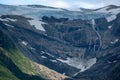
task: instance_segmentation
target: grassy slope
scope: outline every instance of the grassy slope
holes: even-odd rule
[[[23,54],[18,51],[13,50],[11,50],[15,52],[11,53],[13,52],[8,52],[8,51],[2,48],[0,48],[0,80],[11,80],[9,79],[16,80],[20,80],[18,79],[23,80],[30,80],[28,79],[35,80],[42,80],[44,79],[37,77],[39,76],[34,76],[37,75],[38,75],[31,66],[31,62],[25,57],[24,58]]]
[[[7,57],[6,59],[3,55],[7,53],[3,53],[5,52],[1,47],[0,49],[0,80],[11,80],[9,79],[16,80],[20,80],[15,76],[14,76],[12,72],[6,67],[4,63],[7,61]]]
[[[10,50],[10,54],[12,54],[8,56],[11,58],[11,59],[15,64],[16,65],[20,68],[21,71],[22,69],[22,72],[33,75],[37,75],[36,74],[32,67],[31,68],[31,63],[29,59],[24,56],[19,50],[17,50],[13,49],[15,50]]]

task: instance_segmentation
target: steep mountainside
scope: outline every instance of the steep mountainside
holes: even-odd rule
[[[0,79],[3,80],[3,79],[6,80],[11,80],[9,79],[16,80],[27,80],[31,79],[36,80],[36,79],[40,79],[44,80],[41,78],[33,75],[37,75],[37,74],[33,68],[32,70],[31,63],[27,58],[25,58],[21,52],[15,48],[15,46],[12,42],[8,37],[9,36],[5,35],[0,29]]]
[[[1,50],[1,56],[3,56],[4,57],[0,57],[1,61],[4,62],[4,59],[1,58],[5,57],[10,58],[15,65],[23,72],[18,73],[20,74],[24,74],[26,79],[27,79],[29,75],[34,75],[30,77],[34,79],[31,80],[42,80],[37,76],[40,76],[45,79],[66,80],[119,80],[120,78],[120,67],[119,69],[120,63],[120,9],[119,7],[111,6],[104,7],[96,10],[92,10],[88,12],[87,11],[83,12],[78,12],[67,11],[67,10],[48,7],[35,5],[21,6],[13,7],[15,6],[6,7],[9,5],[3,5],[0,8],[8,7],[7,8],[7,10],[2,10],[7,12],[5,14],[1,12],[0,22],[0,26],[1,36],[5,34],[12,40],[4,40],[4,37],[1,37]],[[14,79],[21,79],[21,76],[13,75],[12,76],[13,71],[9,67],[3,67],[3,65],[2,64],[8,65],[10,64],[5,64],[6,62],[5,63],[1,63],[2,68],[6,68],[4,72],[8,71],[11,76],[9,77],[14,77]],[[12,13],[8,13],[8,10],[13,9],[13,8],[17,8],[12,11],[23,11],[21,15]],[[10,44],[6,44],[7,42],[12,43],[18,48],[13,49],[15,48],[14,47],[9,45]],[[33,10],[36,9],[35,14],[31,13],[31,16],[29,11]],[[42,10],[43,8],[47,8],[46,11]],[[27,11],[26,15],[22,14]],[[59,17],[56,15],[65,15],[63,16],[59,16]],[[68,13],[70,12],[75,13],[75,14]],[[57,10],[60,14],[56,13]],[[39,18],[37,12],[39,12]],[[55,13],[52,16],[51,13]],[[74,16],[72,18],[71,16],[72,14]],[[3,41],[6,41],[3,45]],[[29,63],[25,66],[23,66],[27,63]],[[42,14],[44,11],[45,15],[43,14]],[[8,53],[5,54],[4,51]],[[13,55],[8,55],[10,54],[15,54]],[[28,61],[24,63],[23,64],[24,61]],[[23,55],[24,53],[25,57]],[[49,10],[52,9],[51,11]],[[99,15],[102,14],[104,15]],[[20,60],[22,61],[17,61]]]
[[[56,72],[42,65],[36,63],[32,61],[27,58],[19,51],[11,40],[9,36],[4,32],[0,29],[0,80],[45,80],[49,79],[62,80],[65,78],[67,78],[67,77]]]

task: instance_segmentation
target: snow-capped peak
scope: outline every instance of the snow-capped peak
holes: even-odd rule
[[[95,10],[93,11],[98,12],[107,13],[116,14],[120,13],[120,6],[113,5],[108,5],[110,6],[103,7]]]
[[[112,9],[115,9],[120,8],[120,6],[113,5],[109,5],[98,9],[99,11],[99,9],[103,9],[103,8],[107,10],[108,11]]]
[[[106,13],[116,14],[120,13],[120,6],[113,5],[109,5],[101,8],[96,9],[92,9],[80,8],[81,11],[86,12],[93,12]]]
[[[26,6],[34,8],[47,8],[58,9],[56,8],[47,6],[41,5],[26,5]]]

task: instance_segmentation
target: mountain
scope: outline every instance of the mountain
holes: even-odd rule
[[[39,8],[49,8],[53,9],[57,9],[59,8],[52,7],[41,5],[27,5],[28,7]],[[21,6],[22,6],[22,5],[21,4]],[[26,5],[25,4],[25,6],[26,6]]]
[[[114,14],[118,14],[120,9],[120,6],[111,5],[101,8],[95,10],[95,11],[100,12],[109,13]]]
[[[99,10],[105,8],[107,9],[105,10],[109,10],[108,11],[113,9],[117,9],[120,8],[120,6],[113,5],[109,5],[98,9],[95,10]]]
[[[98,18],[104,16],[109,16],[109,14],[103,13],[84,13],[80,11],[72,11],[65,9],[59,8],[55,8],[46,6],[38,5],[21,5],[17,6],[16,4],[16,6],[10,5],[0,5],[0,11],[1,9],[0,14],[1,15],[21,15],[26,17],[30,17],[38,19],[40,19],[44,16],[50,16],[48,17],[53,16],[58,18],[62,18],[77,19],[79,18],[84,19],[89,19]],[[38,7],[40,8],[36,8],[36,6]]]
[[[0,18],[0,80],[11,80],[9,79],[16,80],[44,80],[48,79],[63,80],[65,78],[67,78],[67,76],[62,75],[46,67],[31,60],[24,56],[22,52],[18,49],[15,42],[14,43],[10,35],[8,34],[10,33],[6,33],[6,30],[9,25],[9,27],[13,27],[13,26],[6,23],[6,27],[1,20]]]
[[[120,80],[120,55],[120,14],[119,7],[111,5],[109,6],[94,10],[82,12],[80,11],[71,11],[62,9],[54,8],[38,5],[11,6],[9,5],[0,5],[1,12],[0,23],[0,32],[1,30],[0,39],[0,66],[4,69],[0,69],[0,72],[5,73],[5,75],[0,76],[2,80],[6,78],[8,80],[11,78],[17,80],[30,80],[28,79],[35,80],[47,79],[64,80]],[[7,12],[11,10],[11,13]]]
[[[90,9],[80,8],[80,10],[82,10],[84,12],[90,12],[95,13],[93,12],[97,13],[95,12],[99,13],[98,12],[102,13],[106,13],[109,14],[107,13],[114,14],[118,14],[120,10],[120,6],[113,5],[109,5],[101,8],[95,9]]]

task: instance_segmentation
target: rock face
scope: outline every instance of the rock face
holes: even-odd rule
[[[64,18],[57,18],[53,16],[49,17],[50,16],[43,16],[40,20],[35,18],[31,18],[22,16],[14,15],[2,15],[0,18],[0,29],[4,32],[9,35],[12,40],[15,44],[24,54],[27,57],[31,60],[37,62],[35,63],[41,64],[47,67],[60,73],[68,76],[72,78],[70,79],[76,80],[74,79],[81,80],[119,80],[120,78],[120,67],[119,69],[120,63],[119,64],[120,58],[120,13],[117,12],[117,14],[113,14],[109,16],[103,16],[99,18],[88,19],[82,20],[84,19],[71,19],[63,17]],[[90,15],[86,17],[91,17]]]
[[[69,78],[68,77],[59,73],[44,66],[40,64],[38,64],[30,60],[23,55],[16,47],[7,34],[1,30],[0,31],[0,80],[11,80],[9,79],[16,80],[31,80],[29,79],[34,80],[45,80],[49,79],[54,80],[64,80],[65,78]]]
[[[76,76],[74,77],[79,79],[79,78],[83,79],[81,78],[88,80],[115,80],[120,79],[119,75],[120,76],[119,70],[120,70],[119,66],[120,66],[119,62],[120,60],[120,50],[119,52],[120,48],[120,43],[119,38],[120,40],[119,32],[118,32],[120,28],[120,23],[119,25],[120,19],[119,21],[120,17],[119,16],[120,14],[118,14],[116,19],[108,23],[108,22],[105,23],[105,20],[103,23],[104,26],[109,25],[108,26],[112,25],[112,27],[105,30],[99,29],[98,30],[100,31],[102,38],[102,46],[100,51],[96,54],[97,58],[97,62],[91,69],[84,71],[86,72],[80,73]],[[104,22],[105,24],[107,25],[104,25]]]

